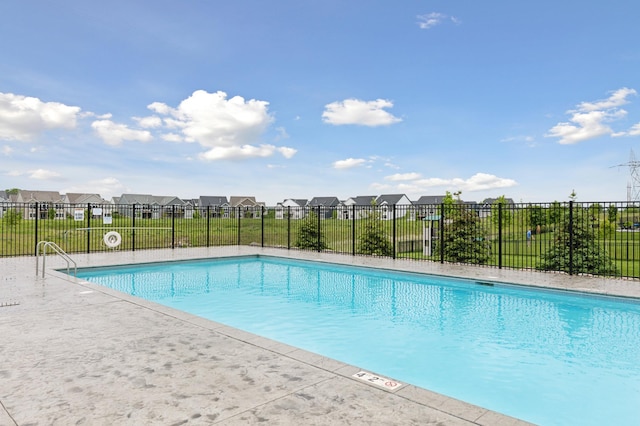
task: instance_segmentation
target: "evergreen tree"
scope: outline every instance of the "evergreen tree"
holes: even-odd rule
[[[364,219],[364,228],[358,242],[358,252],[364,254],[370,255],[393,256],[393,247],[384,229],[384,224],[380,216],[380,213],[376,210],[375,203],[373,203],[372,209]]]
[[[479,218],[475,212],[460,204],[456,214],[446,220],[444,225],[442,242],[444,245],[443,249],[444,259],[450,262],[465,263],[484,264],[488,262],[491,254],[491,249],[490,244],[487,238],[487,231],[481,223]]]
[[[298,233],[298,237],[295,246],[302,249],[308,249],[320,251],[328,248],[318,222],[318,217],[312,209],[302,222],[301,226]]]
[[[550,249],[541,255],[541,261],[537,269],[544,270],[559,271],[590,274],[603,275],[618,275],[618,269],[608,255],[605,249],[598,243],[594,229],[590,226],[589,221],[576,219],[571,223],[565,222],[557,232],[552,245]],[[572,251],[572,265],[569,259]]]

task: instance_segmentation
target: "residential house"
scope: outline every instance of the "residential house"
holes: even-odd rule
[[[4,190],[0,190],[0,219],[4,216],[5,212],[12,208],[11,202],[8,194]]]
[[[287,199],[282,202],[279,202],[275,208],[275,219],[283,219],[287,218],[296,219],[303,219],[306,215],[306,207],[309,200],[303,199]]]
[[[421,196],[418,200],[413,202],[414,208],[416,211],[416,215],[419,220],[421,220],[427,217],[434,217],[440,214],[440,206],[443,202],[446,196],[447,195],[437,195],[433,196]]]
[[[133,216],[148,219],[156,219],[173,216],[184,218],[192,218],[194,212],[184,201],[177,197],[173,196],[157,196],[146,194],[123,194],[119,198],[118,203],[115,207],[119,214],[123,216],[129,217]]]
[[[489,217],[492,211],[492,207],[498,200],[498,198],[486,198],[480,203],[475,203],[471,208],[475,209],[479,217]],[[504,198],[505,203],[504,208],[509,209],[513,209],[515,203],[512,198]]]
[[[112,205],[98,194],[74,193],[68,193],[63,195],[63,199],[65,206],[67,215],[73,215],[73,209],[82,207],[86,209],[89,206],[100,214],[93,214],[94,218],[101,216],[104,214],[111,214],[112,210]]]
[[[355,197],[351,197],[346,200],[340,202],[337,208],[337,218],[343,220],[354,219],[362,219],[370,210],[377,197],[375,196],[357,196]]]
[[[265,203],[256,201],[255,197],[243,196],[231,196],[229,199],[230,206],[235,217],[248,218],[255,218],[257,219],[262,217],[262,212],[265,207]]]
[[[53,191],[42,191],[20,190],[16,198],[16,203],[20,204],[24,204],[23,209],[23,219],[45,219],[49,218],[60,219],[65,219],[64,200],[60,193]]]
[[[197,207],[200,213],[201,217],[207,217],[208,214],[210,218],[211,217],[216,217],[229,218],[229,210],[230,204],[226,196],[200,196],[197,203]]]
[[[322,219],[328,219],[332,218],[335,212],[337,213],[337,208],[340,203],[337,197],[313,197],[307,204],[307,210],[313,210]]]
[[[413,205],[409,199],[405,194],[384,194],[386,195],[381,195],[376,198],[376,204],[378,207],[381,214],[381,219],[388,220],[403,218],[409,213],[414,213],[410,215],[415,221],[415,210],[413,209]]]

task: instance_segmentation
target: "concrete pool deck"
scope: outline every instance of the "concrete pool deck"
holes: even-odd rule
[[[410,385],[389,390],[352,377],[360,368],[108,289],[56,271],[67,266],[61,257],[48,255],[44,278],[35,275],[35,257],[0,258],[0,425],[111,425],[296,424],[315,425],[352,424],[522,425],[526,422]],[[403,270],[519,284],[535,283],[540,286],[640,298],[639,282],[441,264],[244,246],[156,250],[71,255],[80,267],[139,263],[212,257],[261,254]]]

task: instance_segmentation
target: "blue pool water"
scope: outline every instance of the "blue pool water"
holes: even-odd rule
[[[267,257],[242,257],[224,259],[155,264],[79,271],[77,275],[89,281],[349,363],[373,372],[542,425],[591,424],[640,424],[640,304],[628,300],[540,290],[432,276]]]

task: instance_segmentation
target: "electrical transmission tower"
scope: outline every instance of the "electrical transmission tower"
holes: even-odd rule
[[[635,202],[640,201],[640,161],[636,160],[635,155],[633,149],[631,149],[630,154],[629,162],[627,163],[617,165],[612,167],[628,167],[630,172],[630,181],[627,187],[627,201],[631,202]]]

